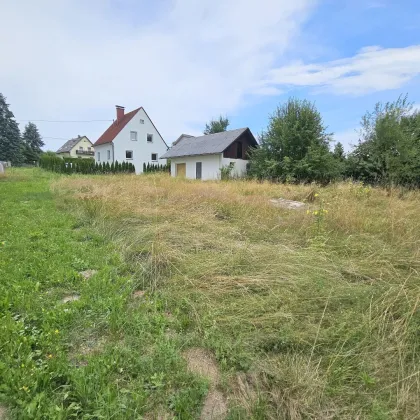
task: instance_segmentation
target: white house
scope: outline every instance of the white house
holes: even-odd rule
[[[248,152],[250,148],[258,147],[258,144],[248,127],[219,133],[195,137],[183,134],[175,141],[173,145],[161,158],[171,160],[171,172],[172,176],[179,176],[194,179],[211,180],[220,179],[222,167],[232,167],[231,176],[242,176],[246,173],[246,169],[248,161]]]
[[[167,163],[158,160],[168,149],[167,145],[146,112],[143,107],[138,108],[126,114],[124,112],[124,107],[116,106],[116,110],[117,118],[94,144],[96,162],[107,162],[111,163],[116,161],[121,162],[130,162],[134,164],[137,175],[143,172],[143,164],[156,164]]]

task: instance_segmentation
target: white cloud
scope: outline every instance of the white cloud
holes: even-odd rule
[[[363,48],[353,57],[316,64],[305,64],[301,62],[271,70],[264,84],[268,87],[310,87],[323,91],[336,94],[360,95],[372,92],[400,88],[407,82],[420,74],[420,44],[403,48],[391,48],[385,49],[375,46]]]
[[[8,99],[17,118],[64,120],[114,119],[114,104],[125,105],[128,110],[143,105],[169,143],[182,132],[194,131],[212,116],[236,112],[243,104],[247,94],[268,95],[279,94],[278,87],[261,84],[262,77],[272,68],[274,61],[284,53],[297,35],[315,0],[229,0],[175,0],[151,6],[149,1],[73,0],[41,0],[36,2],[25,0],[14,2],[3,2],[0,6],[0,39],[9,41],[0,43],[0,54],[3,63],[0,67],[0,87]],[[106,123],[88,124],[40,124],[41,132],[46,136],[67,138],[79,134],[88,134],[94,141],[106,127]],[[47,142],[49,147],[58,147],[62,140]]]

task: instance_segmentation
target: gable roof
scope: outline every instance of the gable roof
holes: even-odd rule
[[[182,134],[172,143],[172,147],[179,143],[183,138],[191,138],[195,137],[195,136],[187,134]]]
[[[258,144],[248,127],[239,129],[218,133],[196,137],[184,137],[181,140],[160,158],[165,159],[177,157],[200,155],[221,153],[235,141],[245,133],[251,137],[252,142],[256,145]]]
[[[92,144],[90,141],[87,137],[88,136],[78,136],[78,137],[68,140],[64,145],[59,148],[56,153],[63,153],[70,152],[75,145],[77,145],[78,142],[84,138],[85,138]]]
[[[108,128],[99,138],[94,144],[94,146],[112,142],[115,138],[127,124],[135,115],[141,108],[141,107],[126,114],[119,120],[115,120]]]
[[[143,107],[140,107],[128,113],[127,113],[119,120],[115,120],[93,145],[96,146],[112,142],[115,138],[137,113],[138,111],[142,109],[163,141],[167,148],[168,147],[166,143],[154,124]]]

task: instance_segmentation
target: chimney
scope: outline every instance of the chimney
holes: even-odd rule
[[[124,107],[117,105],[116,106],[117,122],[119,122],[124,116]]]

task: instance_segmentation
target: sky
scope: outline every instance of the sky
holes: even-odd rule
[[[361,116],[379,101],[390,101],[408,93],[409,99],[420,108],[420,3],[416,0],[151,0],[16,0],[12,2],[0,0],[0,87],[22,131],[28,120],[36,122],[48,150],[57,150],[66,140],[79,135],[87,135],[93,143],[116,117],[115,105],[122,105],[127,111],[143,106],[167,143],[171,144],[181,133],[200,134],[209,120],[225,114],[230,118],[230,128],[249,127],[256,137],[266,128],[271,114],[291,96],[314,101],[335,141],[341,141],[348,151],[357,141]]]

